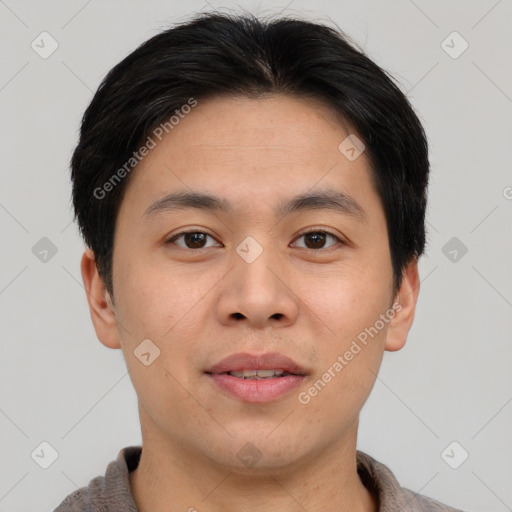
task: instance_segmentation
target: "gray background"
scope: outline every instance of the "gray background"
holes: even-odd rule
[[[468,511],[502,512],[512,509],[512,374],[510,367],[512,352],[512,182],[511,163],[512,65],[512,1],[316,1],[268,2],[172,1],[0,1],[0,42],[3,51],[0,72],[1,145],[0,220],[2,237],[0,275],[1,346],[0,361],[0,511],[50,511],[69,494],[103,472],[122,447],[141,442],[135,395],[120,351],[107,349],[95,337],[78,268],[83,246],[71,217],[68,165],[82,114],[105,73],[144,40],[195,11],[240,5],[258,14],[284,12],[335,23],[355,39],[376,62],[397,77],[423,122],[430,141],[432,170],[428,216],[429,246],[420,266],[422,282],[415,322],[404,350],[386,354],[375,388],[361,415],[359,447],[390,467],[404,486]],[[31,48],[32,40],[42,46],[40,32],[47,31],[58,43],[58,49],[45,60]],[[46,470],[39,466],[45,457],[30,456],[46,440],[59,456]],[[51,240],[58,252],[41,253],[48,241],[39,242],[44,236]],[[470,46],[459,56],[463,41],[457,36],[447,37],[456,30]],[[449,467],[461,462],[465,449],[470,457],[456,469]],[[458,445],[443,451],[454,440]]]

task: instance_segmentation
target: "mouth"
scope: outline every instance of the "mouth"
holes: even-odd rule
[[[212,374],[228,374],[235,377],[246,379],[280,378],[290,375],[294,375],[307,376],[307,371],[297,363],[283,354],[273,352],[258,355],[254,355],[247,353],[241,353],[233,354],[223,359],[208,369],[205,373]]]
[[[245,402],[262,403],[276,400],[288,394],[302,383],[308,374],[305,369],[288,357],[278,353],[270,353],[259,355],[253,355],[246,353],[240,353],[229,356],[220,361],[205,372],[218,389],[228,396]]]
[[[291,375],[298,375],[287,371],[282,369],[262,369],[258,370],[243,370],[226,372],[221,374],[230,375],[234,377],[245,379],[251,379],[253,380],[258,379],[280,378],[285,377]]]

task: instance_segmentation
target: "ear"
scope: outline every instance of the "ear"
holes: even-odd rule
[[[114,349],[121,348],[115,316],[115,310],[109,294],[98,272],[94,254],[91,249],[86,249],[81,260],[81,272],[86,294],[92,321],[98,338],[106,347]]]
[[[402,283],[393,303],[395,314],[388,324],[385,347],[386,351],[396,351],[402,349],[406,342],[408,333],[411,327],[413,322],[420,285],[417,258],[414,258],[404,270]]]

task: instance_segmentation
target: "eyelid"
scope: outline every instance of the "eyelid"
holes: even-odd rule
[[[324,233],[333,237],[340,243],[347,246],[347,242],[343,238],[322,226],[312,226],[314,227],[309,227],[304,230],[300,232],[295,236],[294,241],[303,236],[312,233]],[[308,250],[316,252],[326,251],[335,246],[331,246],[326,248],[318,249],[300,248],[303,249]]]
[[[173,240],[177,239],[184,235],[191,233],[198,233],[205,234],[220,244],[220,243],[216,238],[215,236],[214,236],[203,228],[197,229],[198,228],[193,228],[189,230],[184,230],[166,237],[167,238],[163,241],[165,245],[173,243]]]
[[[297,238],[304,235],[310,233],[314,232],[312,233],[322,232],[333,236],[341,241],[343,241],[343,239],[337,234],[331,231],[323,226],[313,226],[311,227],[306,228],[297,234],[296,237]]]

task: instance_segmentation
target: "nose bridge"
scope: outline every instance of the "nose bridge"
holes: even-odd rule
[[[224,322],[229,322],[235,319],[244,319],[254,326],[262,327],[272,319],[284,322],[293,320],[297,312],[297,307],[294,295],[286,281],[286,274],[282,265],[283,261],[276,247],[266,247],[267,243],[271,245],[269,236],[255,236],[247,236],[236,248],[232,256],[233,267],[221,297],[219,314]]]
[[[278,274],[279,258],[275,256],[276,247],[271,247],[270,237],[254,236],[249,235],[236,248],[234,259],[236,279],[244,288],[244,292],[247,296],[252,294],[258,295],[264,292],[268,295],[276,292],[279,287],[276,274]]]

